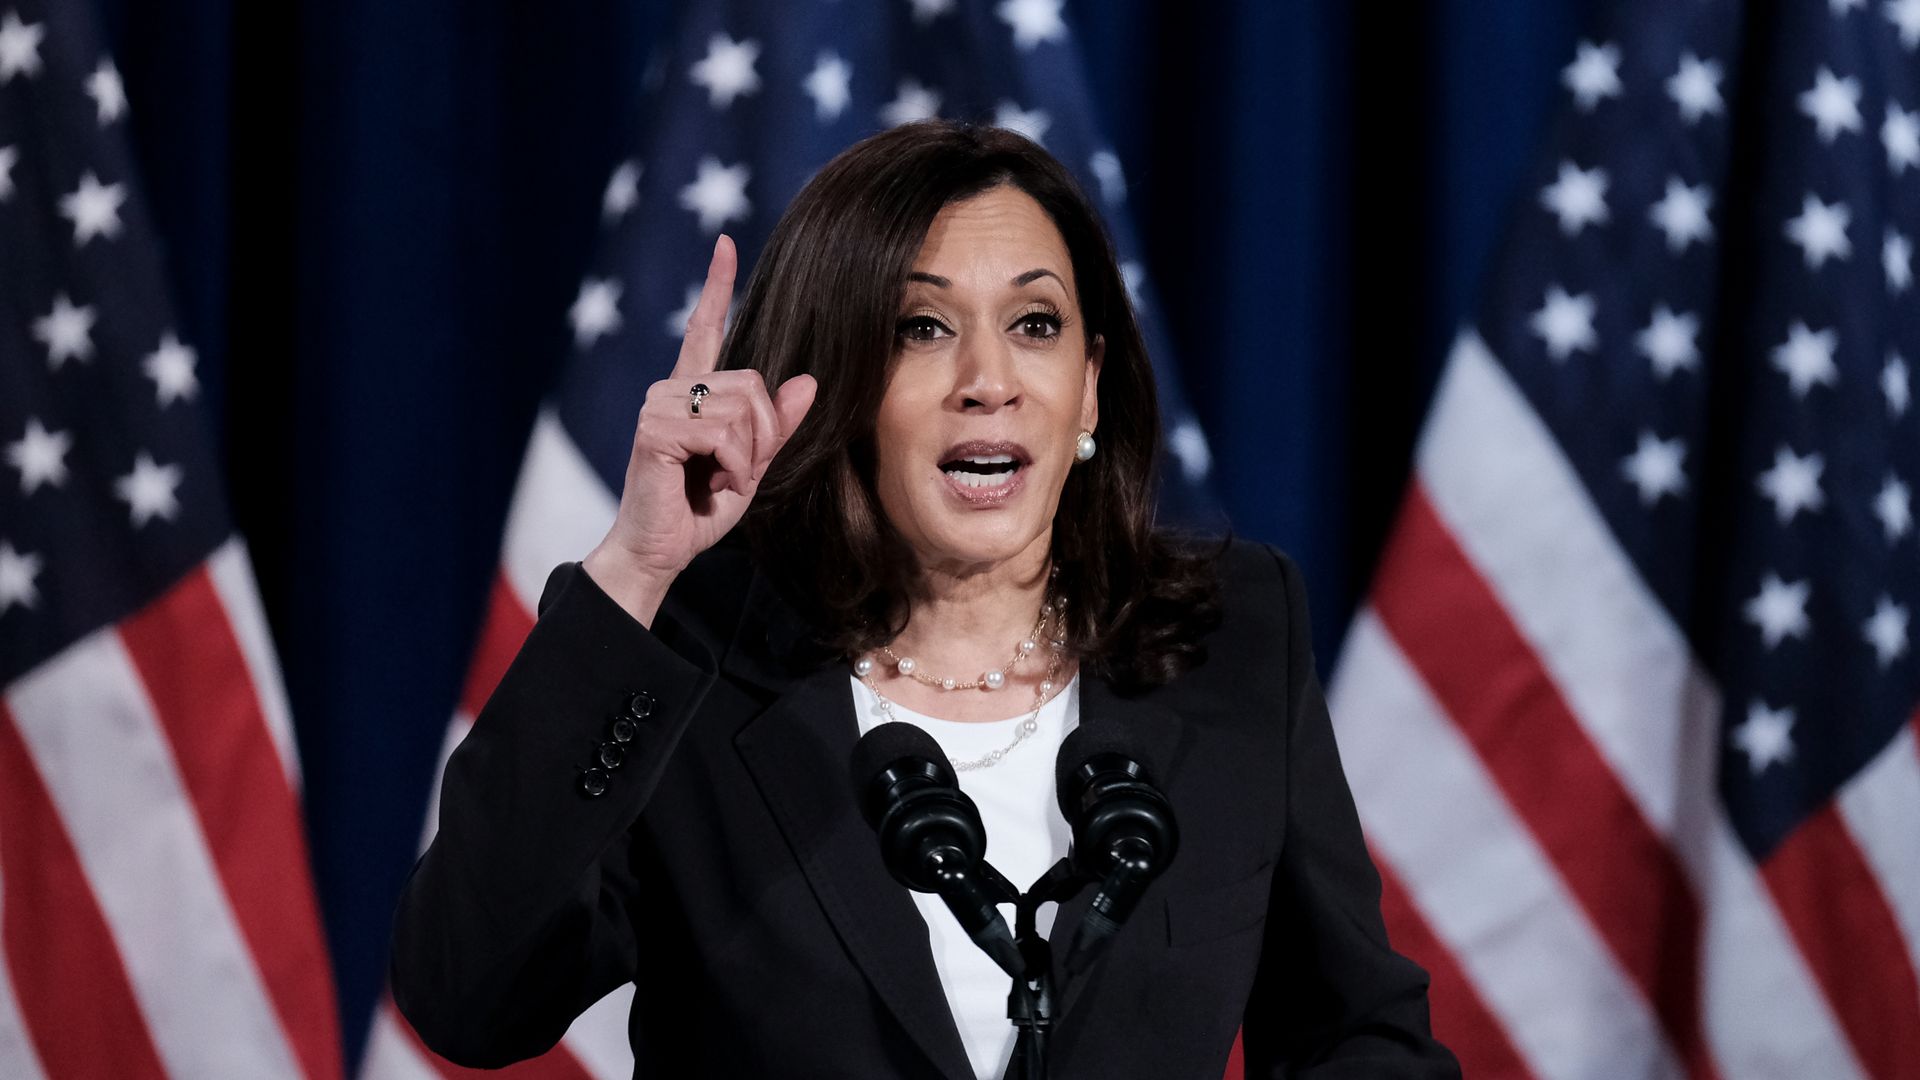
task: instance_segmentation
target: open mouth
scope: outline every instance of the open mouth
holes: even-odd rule
[[[1018,444],[971,442],[952,447],[944,454],[939,467],[944,475],[959,494],[968,497],[978,497],[1005,493],[1011,490],[1022,470],[1032,462],[1030,456]]]

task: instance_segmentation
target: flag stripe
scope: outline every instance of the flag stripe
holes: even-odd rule
[[[1898,1080],[1920,1065],[1920,992],[1893,915],[1874,876],[1854,844],[1836,808],[1831,805],[1804,821],[1761,865],[1762,874],[1863,1063],[1875,1080]],[[1909,840],[1920,845],[1920,831],[1909,829]]]
[[[530,610],[516,594],[504,568],[495,578],[490,594],[489,604],[461,695],[460,708],[469,717],[477,717],[535,624]]]
[[[1425,913],[1435,936],[1458,961],[1535,1076],[1550,1080],[1627,1076],[1651,1080],[1683,1074],[1653,1015],[1575,903],[1527,828],[1372,611],[1363,609],[1351,626],[1330,698],[1341,755],[1369,837]]]
[[[1375,852],[1374,861],[1382,880],[1381,909],[1393,947],[1421,962],[1431,977],[1429,996],[1433,1032],[1439,1040],[1457,1053],[1463,1074],[1481,1080],[1535,1080],[1533,1074],[1450,951],[1437,938],[1395,872],[1389,860]]]
[[[178,1076],[294,1076],[300,1072],[235,922],[159,723],[117,634],[109,629],[90,634],[15,682],[5,697],[30,754],[41,769],[56,810],[69,831],[89,883],[124,960],[131,985],[169,1072]]]
[[[503,569],[524,612],[535,612],[548,575],[560,563],[581,560],[603,539],[614,520],[618,501],[599,478],[549,406],[537,415],[508,514],[502,551]]]
[[[1702,1036],[1699,1005],[1700,909],[1676,859],[1619,783],[1498,601],[1458,547],[1417,483],[1410,492],[1376,580],[1374,610],[1537,838],[1628,974],[1650,1001],[1693,1077],[1718,1075]]]
[[[0,1075],[6,1075],[12,1080],[47,1080],[27,1032],[26,1025],[4,956],[0,956]],[[0,905],[4,904],[4,873],[0,870]]]
[[[255,693],[255,685],[208,568],[202,566],[121,625],[120,634],[167,739],[237,921],[281,1021],[309,1078],[331,1078],[342,1074],[338,1024],[316,898],[305,869],[309,864],[301,816]]]
[[[440,1075],[429,1061],[429,1057],[393,1004],[390,995],[383,993],[374,1013],[366,1047],[362,1058],[360,1076],[385,1080],[439,1080]]]
[[[1838,802],[1850,832],[1883,888],[1901,933],[1910,965],[1920,972],[1920,841],[1915,840],[1920,824],[1920,713],[1841,794]]]
[[[14,1077],[43,1069],[54,1077],[164,1077],[165,1073],[112,938],[39,773],[8,710],[0,704],[0,906],[0,945],[4,945],[4,973],[13,988],[0,1008],[0,1031],[18,1025],[23,1043],[10,1047],[11,1038],[0,1033],[0,1073]]]
[[[1838,1078],[1862,1075],[1834,1018],[1715,796],[1720,704],[1717,689],[1692,660],[1689,646],[1619,547],[1563,452],[1501,365],[1474,334],[1463,334],[1450,357],[1419,447],[1419,478],[1434,508],[1510,616],[1646,817],[1658,825],[1688,871],[1703,904],[1706,1027],[1717,1059],[1729,1076],[1770,1076],[1788,1062],[1795,1074]]]
[[[303,787],[290,708],[275,655],[273,643],[244,542],[236,535],[213,552],[206,563],[221,604],[250,676],[254,697],[264,719],[290,786],[298,796]]]

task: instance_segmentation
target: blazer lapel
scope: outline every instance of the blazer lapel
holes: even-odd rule
[[[734,743],[837,934],[882,1001],[925,1054],[949,1078],[968,1078],[973,1074],[933,962],[926,925],[908,894],[885,870],[875,834],[860,815],[853,797],[848,761],[858,733],[847,670],[810,651],[791,614],[761,581],[757,583],[741,630],[723,665],[733,673],[781,693],[771,706],[739,730]]]

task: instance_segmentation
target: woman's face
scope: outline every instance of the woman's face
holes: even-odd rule
[[[1088,352],[1069,255],[1057,229],[1038,203],[1017,188],[1002,186],[944,208],[933,222],[913,266],[898,319],[891,370],[876,424],[877,490],[883,511],[916,552],[922,569],[964,573],[1025,556],[1038,560],[1047,552],[1052,522],[1081,431],[1095,430],[1102,344]]]

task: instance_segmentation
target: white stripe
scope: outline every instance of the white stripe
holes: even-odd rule
[[[281,673],[244,542],[236,535],[220,546],[208,560],[209,574],[239,645],[271,737],[292,789],[298,794],[303,789],[297,747]]]
[[[237,926],[167,740],[130,658],[115,632],[101,629],[17,681],[7,692],[8,704],[72,839],[162,1058],[171,1075],[200,1078],[294,1076],[300,1072]]]
[[[45,1080],[45,1075],[27,1031],[23,1015],[19,1011],[18,1000],[11,983],[10,966],[4,952],[0,949],[0,1075],[15,1080]],[[0,866],[0,926],[4,926],[6,895],[4,866]]]
[[[507,580],[527,612],[534,613],[549,573],[559,564],[583,559],[604,537],[615,519],[618,501],[585,460],[551,408],[545,408],[536,419],[508,515],[502,557]]]
[[[1618,546],[1566,457],[1513,382],[1478,338],[1464,334],[1453,351],[1419,450],[1419,475],[1436,511],[1534,650],[1590,738],[1643,814],[1674,850],[1702,905],[1703,1006],[1711,1051],[1727,1077],[1777,1076],[1785,1062],[1794,1074],[1841,1078],[1862,1074],[1851,1047],[1733,831],[1717,797],[1719,691],[1693,660],[1689,645]]]
[[[461,710],[457,710],[444,733],[432,779],[419,847],[420,852],[424,853],[437,831],[437,827],[444,775],[447,764],[453,752],[472,729],[474,719]]]
[[[404,1022],[398,1015],[391,1001],[384,998],[376,1009],[359,1073],[360,1080],[441,1080],[440,1074],[420,1053],[406,1032],[398,1026]]]
[[[574,1020],[564,1038],[563,1044],[592,1075],[602,1080],[627,1080],[633,1076],[635,1065],[628,1034],[628,1022],[635,991],[630,982],[615,989]]]
[[[1644,1000],[1619,967],[1480,762],[1369,608],[1354,619],[1330,701],[1341,755],[1370,840],[1399,874],[1440,940],[1447,945],[1535,1073],[1547,1080],[1677,1077],[1684,1074]]]
[[[1838,804],[1848,829],[1877,878],[1892,908],[1916,974],[1920,972],[1920,747],[1910,724],[1840,794]]]

